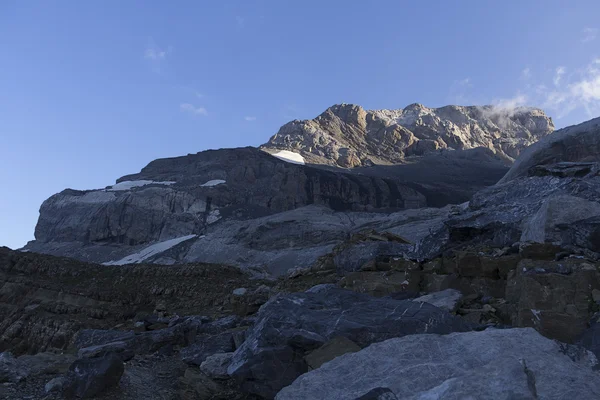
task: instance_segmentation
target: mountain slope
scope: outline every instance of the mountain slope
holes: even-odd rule
[[[281,127],[278,133],[262,146],[264,150],[272,153],[282,150],[297,152],[309,163],[332,165],[346,168],[379,164],[399,164],[409,158],[442,151],[446,149],[462,150],[480,147],[488,148],[510,164],[523,149],[554,130],[553,121],[540,110],[533,108],[502,109],[489,106],[449,106],[438,108],[428,108],[419,104],[412,104],[404,109],[367,111],[358,105],[343,104],[332,106],[313,120],[294,120]]]

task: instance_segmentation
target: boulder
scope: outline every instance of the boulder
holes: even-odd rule
[[[546,199],[540,208],[525,224],[521,238],[521,242],[555,243],[563,246],[576,245],[582,246],[593,245],[595,234],[600,228],[600,222],[597,221],[600,216],[600,203],[596,201],[591,201],[570,195],[558,195]],[[593,227],[586,232],[578,228],[577,224],[586,222]]]
[[[44,389],[46,393],[60,392],[62,391],[65,384],[65,378],[63,377],[57,377],[52,379],[45,384]]]
[[[304,358],[308,353],[322,346],[329,340],[342,335],[361,347],[390,338],[420,333],[446,333],[471,330],[471,325],[447,312],[427,303],[418,303],[408,300],[401,301],[390,298],[377,298],[322,284],[318,289],[287,295],[279,295],[273,298],[260,309],[256,323],[248,332],[246,341],[236,351],[227,372],[239,382],[245,391],[267,398],[273,398],[278,391],[310,368]]]
[[[233,352],[235,349],[235,343],[231,332],[225,332],[227,333],[213,334],[206,334],[197,336],[191,345],[181,349],[180,354],[181,360],[188,364],[199,366],[209,357],[217,353],[224,353]]]
[[[534,327],[545,336],[566,342],[571,343],[579,337],[587,327],[591,314],[594,310],[592,293],[594,289],[600,289],[600,273],[595,265],[588,263],[583,260],[574,258],[569,258],[559,261],[523,260],[518,264],[518,268],[509,275],[506,291],[506,301],[514,306],[511,314],[512,326],[527,327]]]
[[[104,345],[113,342],[126,342],[131,340],[135,337],[135,333],[132,331],[110,330],[91,329],[81,329],[79,332],[74,341],[74,345],[79,349],[93,346]]]
[[[134,352],[130,343],[122,341],[118,341],[114,342],[93,346],[83,348],[79,350],[78,355],[81,358],[88,358],[101,357],[109,353],[114,353],[121,357],[122,361],[127,361],[131,360],[134,356]]]
[[[594,355],[586,351],[575,353],[579,356],[571,358],[568,346],[543,337],[531,328],[518,329],[489,329],[479,332],[454,333],[447,335],[411,335],[376,343],[358,352],[341,356],[320,367],[301,376],[277,394],[276,400],[334,399],[339,400],[374,399],[379,397],[363,397],[375,391],[384,395],[386,389],[390,391],[399,399],[442,399],[447,400],[480,399],[501,400],[524,399],[594,399],[600,397],[600,376],[592,368],[598,364]]]
[[[353,272],[344,277],[339,283],[340,287],[352,290],[361,293],[365,293],[377,297],[387,296],[393,293],[402,292],[411,292],[418,291],[420,282],[420,273],[417,271],[387,271],[383,272],[375,271],[360,271]]]
[[[60,374],[66,372],[75,357],[69,354],[44,353],[40,353],[33,355],[22,355],[18,357],[14,357],[10,352],[4,352],[0,354],[0,383],[16,383],[29,378],[41,375]]]
[[[182,400],[203,400],[227,398],[222,396],[227,391],[224,386],[216,382],[208,377],[197,368],[189,368],[185,370],[183,377],[179,378],[179,395]]]
[[[339,336],[330,340],[317,349],[309,353],[305,358],[305,360],[310,370],[318,368],[325,363],[337,357],[350,352],[356,352],[361,350],[360,346],[343,336]]]
[[[20,365],[12,354],[7,352],[2,352],[4,353],[0,353],[0,383],[10,382],[15,383],[20,381],[24,379],[28,375],[28,371],[27,371]]]
[[[453,312],[457,309],[460,302],[463,297],[462,293],[460,291],[453,289],[447,289],[441,291],[432,293],[413,299],[413,301],[418,302],[423,302],[431,304],[441,309],[445,310],[449,312]]]
[[[380,387],[371,390],[367,393],[354,400],[397,400],[396,395],[388,388],[380,388]]]
[[[229,365],[230,365],[234,352],[230,352],[228,353],[219,353],[209,356],[202,362],[200,366],[200,370],[209,377],[215,379],[225,379],[229,378],[227,371]]]
[[[70,367],[68,372],[65,377],[65,381],[63,387],[63,392],[66,397],[91,398],[118,384],[124,371],[122,359],[117,355],[112,352],[102,357],[94,358],[84,358],[76,360]]]

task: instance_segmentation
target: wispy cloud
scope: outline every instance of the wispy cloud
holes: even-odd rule
[[[590,42],[595,40],[597,37],[599,33],[599,29],[597,28],[585,27],[582,31],[583,36],[581,40],[583,44],[584,43]]]
[[[248,116],[244,117],[245,121],[255,121],[257,118],[254,116]]]
[[[149,60],[156,61],[164,60],[166,57],[166,51],[156,48],[147,48],[144,53],[144,57]]]
[[[580,70],[566,82],[562,85],[559,79],[558,86],[551,90],[542,91],[544,98],[543,106],[550,109],[555,110],[558,114],[557,118],[562,118],[574,110],[580,108],[584,110],[589,117],[596,116],[600,113],[600,58],[594,60],[585,68]]]
[[[527,68],[524,68],[521,73],[521,78],[524,80],[528,80],[532,77],[531,70],[528,66]]]
[[[506,99],[495,99],[492,103],[497,109],[504,110],[513,110],[519,107],[525,106],[528,101],[528,96],[519,92],[518,94],[513,97]]]
[[[553,80],[553,82],[555,86],[559,86],[562,78],[563,76],[566,72],[566,68],[562,66],[560,66],[556,68],[555,73]]]
[[[193,115],[199,115],[204,116],[208,115],[206,108],[202,107],[197,107],[192,104],[188,103],[184,103],[180,104],[180,109],[181,111],[189,113]]]
[[[471,81],[471,78],[468,77],[461,80],[455,81],[455,83],[459,86],[468,87],[472,87],[473,85]]]
[[[172,50],[172,47],[169,46],[166,50],[163,48],[159,47],[154,43],[153,39],[150,38],[146,47],[144,51],[144,57],[150,64],[155,72],[160,72],[161,68],[166,61],[169,54]]]

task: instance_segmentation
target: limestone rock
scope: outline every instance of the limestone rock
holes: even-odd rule
[[[512,315],[512,323],[516,326],[526,326],[535,327],[539,332],[548,337],[571,343],[583,333],[591,316],[590,304],[593,304],[592,291],[600,288],[600,273],[595,266],[578,259],[567,259],[559,261],[542,261],[524,260],[520,262],[515,272],[511,273],[507,282],[506,295],[507,301],[515,305],[515,309]]]
[[[461,292],[457,290],[453,289],[445,289],[445,290],[432,293],[413,299],[413,301],[418,302],[425,302],[433,305],[439,308],[447,311],[452,312],[456,311],[461,300],[463,296]]]
[[[274,297],[260,309],[256,323],[249,331],[243,345],[235,351],[228,373],[239,382],[244,390],[270,399],[283,387],[291,383],[295,378],[308,370],[308,366],[304,358],[306,354],[320,347],[334,337],[343,336],[362,347],[390,338],[419,333],[445,333],[470,330],[471,326],[459,318],[429,304],[394,300],[390,298],[377,298],[329,286],[321,286],[319,290]]]
[[[593,369],[598,360],[589,352],[576,359],[571,359],[562,344],[545,338],[531,328],[494,330],[490,329],[480,332],[453,333],[448,335],[410,335],[374,344],[356,353],[351,353],[337,358],[312,371],[301,376],[277,394],[276,400],[303,400],[317,398],[344,400],[356,400],[378,388],[387,388],[399,399],[428,399],[461,400],[467,398],[508,400],[513,399],[558,399],[573,398],[591,399],[600,397],[600,377]]]
[[[202,362],[200,366],[200,370],[209,377],[215,379],[225,379],[229,378],[227,371],[232,359],[234,352],[230,352],[228,353],[217,353],[210,356],[206,358],[206,360]]]
[[[123,363],[120,357],[114,354],[110,353],[102,357],[96,358],[85,358],[75,361],[71,366],[65,378],[65,382],[63,386],[63,391],[67,397],[91,398],[97,395],[109,388],[118,384],[124,371]]]
[[[337,357],[347,353],[360,351],[361,349],[357,344],[343,336],[335,337],[327,342],[317,349],[309,353],[305,358],[305,360],[310,370],[318,368],[325,363]]]
[[[47,382],[45,386],[44,387],[45,392],[48,393],[56,392],[60,392],[62,391],[65,384],[65,378],[63,377],[56,377]]]
[[[207,358],[215,354],[233,352],[235,349],[232,333],[223,333],[221,334],[212,335],[208,334],[199,336],[194,339],[195,343],[182,349],[180,353],[182,361],[186,362],[187,364],[200,366]]]
[[[25,378],[29,374],[18,363],[12,354],[5,352],[0,353],[0,383],[11,382],[18,382]]]

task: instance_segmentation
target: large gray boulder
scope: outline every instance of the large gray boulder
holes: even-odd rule
[[[64,383],[62,387],[63,392],[67,398],[91,398],[118,384],[124,371],[123,361],[120,356],[110,353],[102,357],[94,358],[84,358],[76,360],[71,366],[68,373],[66,374]]]
[[[318,399],[355,400],[376,389],[383,393],[387,390],[400,400],[426,400],[435,399],[454,400],[475,399],[482,400],[545,399],[600,399],[600,376],[592,368],[598,364],[594,354],[544,338],[532,328],[499,330],[490,329],[480,332],[454,333],[447,335],[410,335],[374,344],[359,352],[343,355],[300,377],[277,394],[276,400],[301,400]]]
[[[420,333],[447,333],[470,330],[471,326],[463,320],[429,304],[394,300],[390,298],[377,298],[329,286],[321,286],[316,290],[274,297],[260,309],[256,323],[249,331],[245,342],[234,354],[228,373],[239,382],[245,391],[267,398],[273,398],[280,389],[289,384],[297,377],[309,369],[304,357],[307,353],[320,347],[334,337],[343,336],[362,347],[391,338]]]

